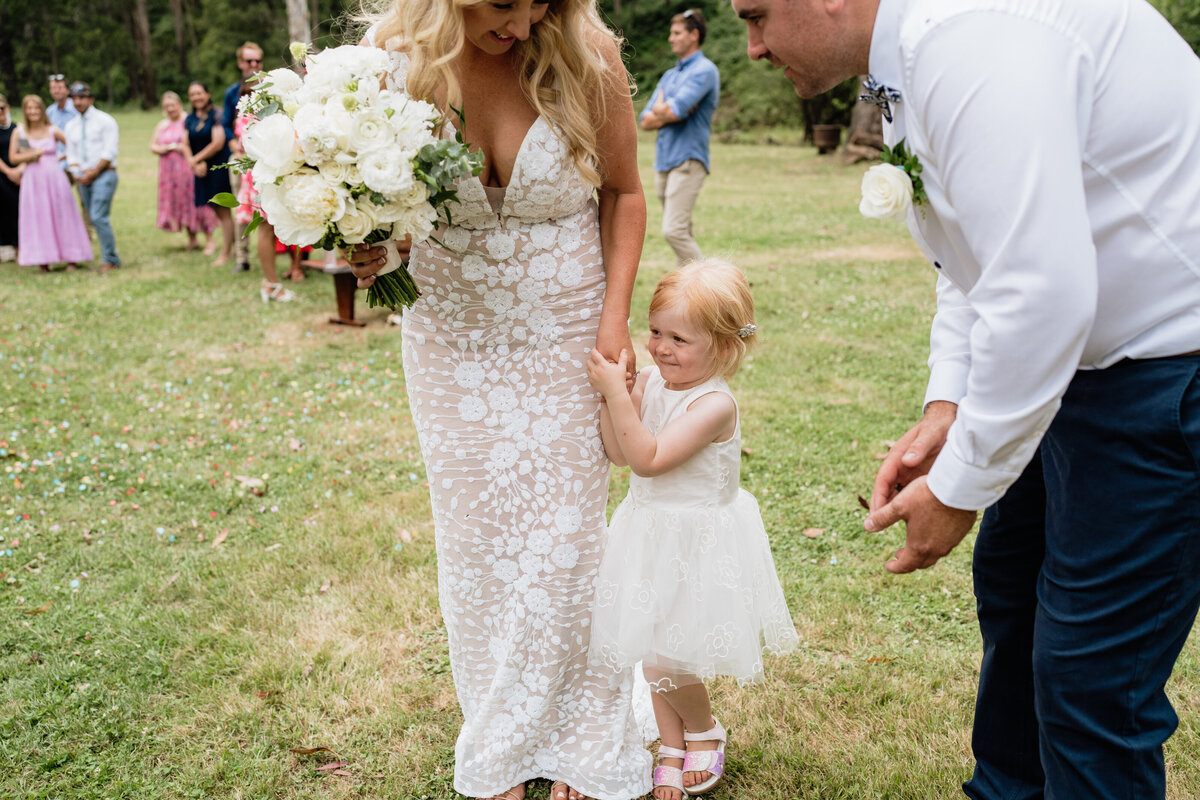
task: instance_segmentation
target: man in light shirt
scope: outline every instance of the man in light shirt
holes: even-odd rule
[[[1200,161],[1200,60],[1145,0],[731,0],[748,27],[749,55],[784,69],[802,97],[815,95],[854,75],[870,73],[866,92],[884,109],[886,142],[904,144],[922,166],[923,202],[906,213],[909,229],[938,273],[938,308],[931,335],[930,376],[923,417],[893,448],[878,472],[865,528],[874,532],[905,520],[905,545],[886,566],[897,574],[931,566],[960,542],[986,507],[974,550],[975,591],[984,648],[972,741],[977,767],[963,791],[972,798],[1161,798],[1166,794],[1162,745],[1178,724],[1164,688],[1200,604]]]
[[[93,106],[94,100],[89,86],[81,81],[70,86],[71,97],[80,115],[68,124],[66,129],[68,169],[78,182],[81,199],[93,223],[102,251],[101,271],[109,271],[119,267],[120,263],[110,219],[112,202],[117,186],[117,158],[119,142],[119,132],[117,124],[111,116]]]
[[[65,132],[66,124],[79,115],[69,95],[69,90],[63,74],[51,74],[48,79],[50,96],[53,102],[47,107],[46,115],[51,124]],[[57,148],[58,156],[61,167],[67,170],[66,151],[65,143],[58,143]]]
[[[701,188],[710,169],[709,146],[712,116],[718,104],[720,87],[718,68],[700,51],[706,35],[706,21],[700,10],[690,9],[672,17],[668,40],[672,51],[678,59],[677,64],[663,75],[639,117],[641,129],[657,131],[655,165],[657,194],[663,206],[662,234],[677,256],[678,265],[702,258],[701,253],[693,234],[693,211]]]
[[[223,112],[222,123],[225,130],[225,137],[231,152],[231,160],[236,160],[245,155],[239,137],[235,135],[235,123],[237,116],[237,108],[244,82],[263,69],[263,51],[256,43],[247,41],[237,48],[235,55],[239,72],[242,77],[226,88],[223,98]],[[244,233],[245,225],[235,220],[235,241],[236,257],[232,272],[249,271],[249,245]],[[235,196],[239,195],[242,177],[239,173],[230,170],[232,192]]]

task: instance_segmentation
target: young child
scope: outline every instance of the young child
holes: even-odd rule
[[[600,421],[604,446],[613,463],[632,467],[629,493],[613,515],[605,555],[598,575],[589,660],[622,671],[642,661],[662,742],[653,780],[657,800],[676,800],[710,791],[723,774],[727,733],[712,715],[704,680],[726,674],[745,684],[762,678],[762,653],[790,652],[798,641],[775,570],[755,498],[738,486],[741,449],[738,407],[725,380],[734,374],[755,337],[753,301],[746,280],[736,266],[712,259],[692,263],[666,276],[657,286],[649,309],[649,350],[655,365],[640,371],[630,394],[625,381],[627,352],[614,365],[594,350],[586,367],[590,382],[605,398]]]

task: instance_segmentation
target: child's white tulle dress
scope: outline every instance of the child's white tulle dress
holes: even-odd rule
[[[646,478],[631,474],[629,493],[614,513],[598,577],[589,656],[591,663],[622,670],[642,662],[670,673],[689,674],[704,680],[724,674],[747,684],[763,677],[762,653],[780,654],[794,649],[799,642],[777,576],[756,499],[739,486],[741,447],[740,420],[728,441],[709,444],[684,464],[658,477]],[[714,391],[732,395],[725,381],[717,377],[688,390],[668,390],[656,367],[650,367],[641,403],[642,422],[655,436],[700,396]]]

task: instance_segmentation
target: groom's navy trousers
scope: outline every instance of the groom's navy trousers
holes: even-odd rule
[[[1200,606],[1200,355],[1123,361],[1107,369],[1077,372],[1034,459],[1001,500],[985,512],[975,546],[973,572],[984,649],[972,742],[977,768],[963,791],[975,800],[1139,800],[1166,796],[1162,745],[1179,722],[1164,689]]]

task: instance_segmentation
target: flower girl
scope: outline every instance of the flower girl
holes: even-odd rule
[[[615,365],[593,350],[586,369],[590,382],[605,398],[600,424],[606,452],[615,464],[632,467],[629,494],[614,513],[598,580],[589,659],[621,671],[642,661],[662,742],[659,767],[654,770],[654,796],[660,800],[676,800],[710,791],[723,774],[727,733],[713,716],[704,680],[726,674],[745,684],[763,677],[762,652],[783,653],[796,647],[797,637],[777,578],[756,499],[738,486],[741,448],[738,407],[727,384],[755,337],[753,301],[745,278],[737,267],[722,261],[708,260],[687,265],[663,278],[650,303],[648,348],[655,365],[639,372],[631,394],[625,382],[626,352]]]

